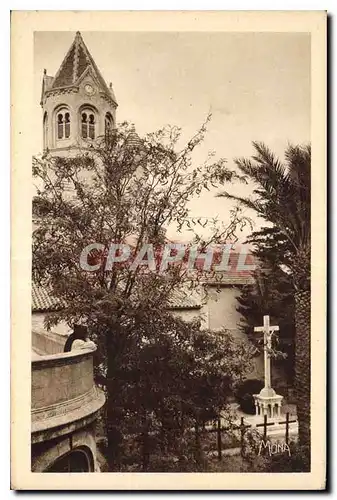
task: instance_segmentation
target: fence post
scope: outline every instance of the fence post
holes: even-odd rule
[[[241,417],[240,430],[240,441],[241,455],[243,455],[244,437],[244,417]]]
[[[222,449],[221,432],[221,419],[219,418],[217,422],[217,440],[218,456],[218,460],[221,461],[222,459]]]
[[[286,415],[286,429],[285,440],[287,445],[288,445],[289,439],[289,412],[287,412]]]
[[[263,437],[264,435],[263,440],[266,441],[267,439],[267,414],[265,414],[264,417],[264,433]]]
[[[199,425],[197,421],[196,420],[195,427],[195,435],[196,453],[196,460],[197,464],[200,464],[201,454],[200,444],[200,440]]]
[[[148,429],[146,428],[144,432],[142,434],[142,467],[144,471],[147,471],[149,466],[149,460],[150,456],[149,451],[149,440]]]

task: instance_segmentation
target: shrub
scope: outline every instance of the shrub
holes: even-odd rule
[[[301,446],[297,443],[292,442],[289,446],[291,455],[288,457],[288,453],[271,455],[270,462],[267,468],[267,472],[310,472],[310,451],[309,447]]]
[[[253,395],[259,393],[264,386],[263,381],[256,379],[248,379],[243,382],[239,387],[237,391],[237,399],[240,405],[241,410],[249,414],[255,414],[255,405]]]

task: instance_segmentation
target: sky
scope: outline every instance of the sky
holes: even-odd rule
[[[134,123],[139,136],[168,124],[179,126],[183,129],[182,142],[187,141],[201,125],[210,110],[213,115],[205,140],[194,157],[196,163],[203,162],[209,150],[214,150],[217,158],[227,158],[229,168],[234,168],[233,158],[253,155],[252,141],[264,141],[280,158],[289,143],[300,144],[310,142],[310,34],[300,33],[150,32],[82,32],[83,39],[107,83],[111,82],[118,102],[117,123],[126,120]],[[34,100],[36,104],[34,116],[35,129],[41,131],[36,136],[35,152],[40,152],[42,148],[42,111],[39,104],[40,100],[43,69],[47,68],[47,74],[54,76],[75,36],[74,32],[35,32],[34,43]],[[233,202],[217,197],[213,191],[191,201],[191,215],[198,217],[217,217],[226,222]],[[229,192],[242,195],[249,195],[254,187],[234,184],[224,187]],[[253,217],[258,227],[260,223]]]

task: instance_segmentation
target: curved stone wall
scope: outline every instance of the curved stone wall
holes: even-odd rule
[[[105,401],[104,394],[95,385],[93,371],[93,351],[84,350],[65,353],[42,356],[32,361],[32,394],[31,398],[32,436],[32,442],[38,442],[51,438],[55,431],[58,436],[71,431],[71,428],[77,428],[84,419],[86,424],[103,405]]]
[[[76,449],[78,436],[85,434],[86,440],[82,437],[81,446],[88,440],[91,444],[91,452],[95,462],[96,451],[93,427],[93,423],[97,417],[97,413],[105,403],[105,397],[103,392],[97,388],[94,382],[93,365],[93,359],[94,351],[88,350],[80,350],[67,353],[52,354],[34,357],[32,361],[31,425],[32,459],[32,470],[41,470],[41,459],[47,453],[57,459],[62,457],[64,451],[68,452]],[[62,450],[60,438],[67,447]]]
[[[42,356],[32,361],[32,409],[34,410],[71,400],[88,392],[93,386],[93,365],[92,352],[75,351],[68,353]]]
[[[39,355],[56,354],[62,353],[67,337],[58,333],[43,330],[39,331],[35,328],[32,332],[32,346],[33,350]]]

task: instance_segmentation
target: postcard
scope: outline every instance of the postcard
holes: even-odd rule
[[[12,125],[12,185],[11,488],[22,490],[320,490],[326,486],[326,84],[327,80],[326,11],[281,12],[179,12],[17,11],[12,13]]]

